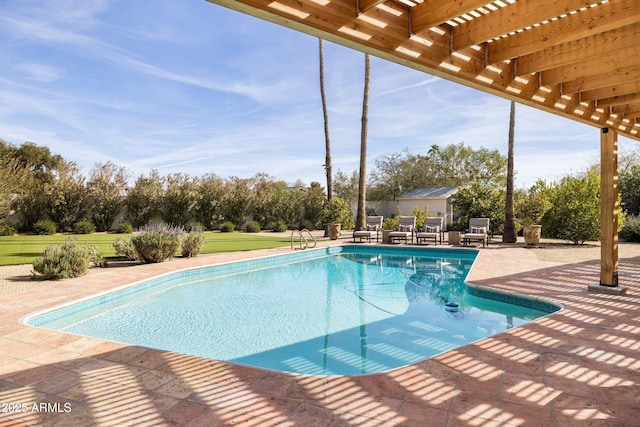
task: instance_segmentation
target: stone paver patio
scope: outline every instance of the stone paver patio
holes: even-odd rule
[[[319,377],[282,373],[24,326],[19,320],[29,313],[176,269],[257,256],[290,252],[289,248],[206,256],[160,264],[100,270],[82,278],[55,282],[40,282],[35,286],[0,297],[0,426],[334,426],[612,426],[640,426],[640,268],[621,263],[619,284],[630,287],[627,295],[615,296],[587,293],[587,286],[598,281],[599,264],[591,262],[561,263],[540,260],[531,249],[495,245],[482,249],[468,280],[474,283],[552,299],[565,305],[565,309],[542,319],[406,367],[379,374],[338,377]]]

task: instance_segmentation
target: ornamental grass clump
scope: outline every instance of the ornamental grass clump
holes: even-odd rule
[[[131,237],[131,241],[140,262],[145,263],[159,263],[171,259],[175,254],[182,242],[182,237],[184,234],[184,229],[179,226],[174,226],[163,224],[155,224],[141,227]]]
[[[182,248],[181,253],[183,257],[192,257],[197,256],[200,252],[205,243],[205,238],[204,233],[202,228],[198,227],[193,227],[191,232],[184,235],[182,241]]]
[[[68,238],[64,244],[56,246],[50,246],[46,248],[42,255],[34,259],[33,263],[33,267],[36,272],[41,274],[46,279],[57,280],[82,276],[87,273],[91,263],[97,266],[103,266],[103,258],[96,246],[90,244],[78,245],[77,239],[73,238]]]

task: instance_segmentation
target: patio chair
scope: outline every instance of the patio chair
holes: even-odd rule
[[[415,228],[416,216],[399,216],[399,222],[398,229],[389,233],[389,243],[393,243],[395,239],[396,240],[404,240],[405,244],[407,244],[409,239],[411,239],[411,243],[413,243],[413,236]]]
[[[482,242],[483,246],[489,245],[489,228],[490,218],[471,218],[469,221],[469,227],[468,232],[461,235],[461,243],[465,246],[473,241]]]
[[[440,217],[431,217],[425,219],[425,223],[422,231],[416,231],[416,242],[419,246],[423,242],[433,240],[435,246],[438,242],[442,243],[442,236],[444,232],[443,228],[444,218]]]
[[[369,216],[366,221],[365,229],[357,230],[353,232],[353,240],[355,244],[357,238],[359,238],[361,243],[364,238],[366,238],[370,244],[371,238],[375,236],[377,243],[379,240],[380,233],[382,229],[383,216]]]

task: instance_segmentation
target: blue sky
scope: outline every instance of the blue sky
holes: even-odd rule
[[[130,170],[132,178],[156,168],[163,175],[182,172],[195,176],[212,172],[221,177],[250,177],[259,171],[291,183],[296,180],[324,182],[324,137],[319,89],[318,39],[199,0],[57,0],[53,1],[3,0],[0,5],[0,139],[16,144],[32,141],[79,164],[87,172],[97,163],[111,161]],[[405,150],[424,155],[432,144],[444,145],[462,142],[473,147],[496,148],[506,155],[509,101],[372,57],[369,116],[369,171],[379,155]],[[518,104],[516,127],[516,185],[528,186],[538,178],[553,180],[566,174],[578,172],[599,158],[599,130]],[[338,169],[351,174],[358,166],[363,83],[363,54],[325,41],[325,74],[334,171]],[[620,137],[621,150],[636,147],[636,142]]]

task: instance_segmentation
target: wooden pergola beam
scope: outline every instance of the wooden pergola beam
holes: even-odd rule
[[[572,64],[608,54],[612,52],[640,46],[640,22],[575,41],[540,50],[528,55],[521,56],[518,60],[518,69],[524,74],[533,73]]]
[[[491,12],[455,27],[454,32],[454,48],[457,49],[480,44],[500,36],[514,32],[590,5],[594,2],[590,0],[558,0],[545,3],[543,7],[535,1],[518,1],[499,8]]]
[[[411,28],[413,32],[418,33],[446,22],[454,18],[484,6],[488,2],[485,0],[461,0],[453,2],[446,2],[439,0],[425,0],[423,3],[419,4],[412,9],[412,13]]]
[[[640,21],[640,3],[636,0],[619,0],[600,5],[596,7],[592,7],[579,14],[575,13],[567,16],[563,19],[556,19],[514,34],[509,37],[496,40],[488,44],[488,50],[489,62],[494,62],[510,59],[529,54],[554,46],[571,42],[603,32],[608,31]]]

